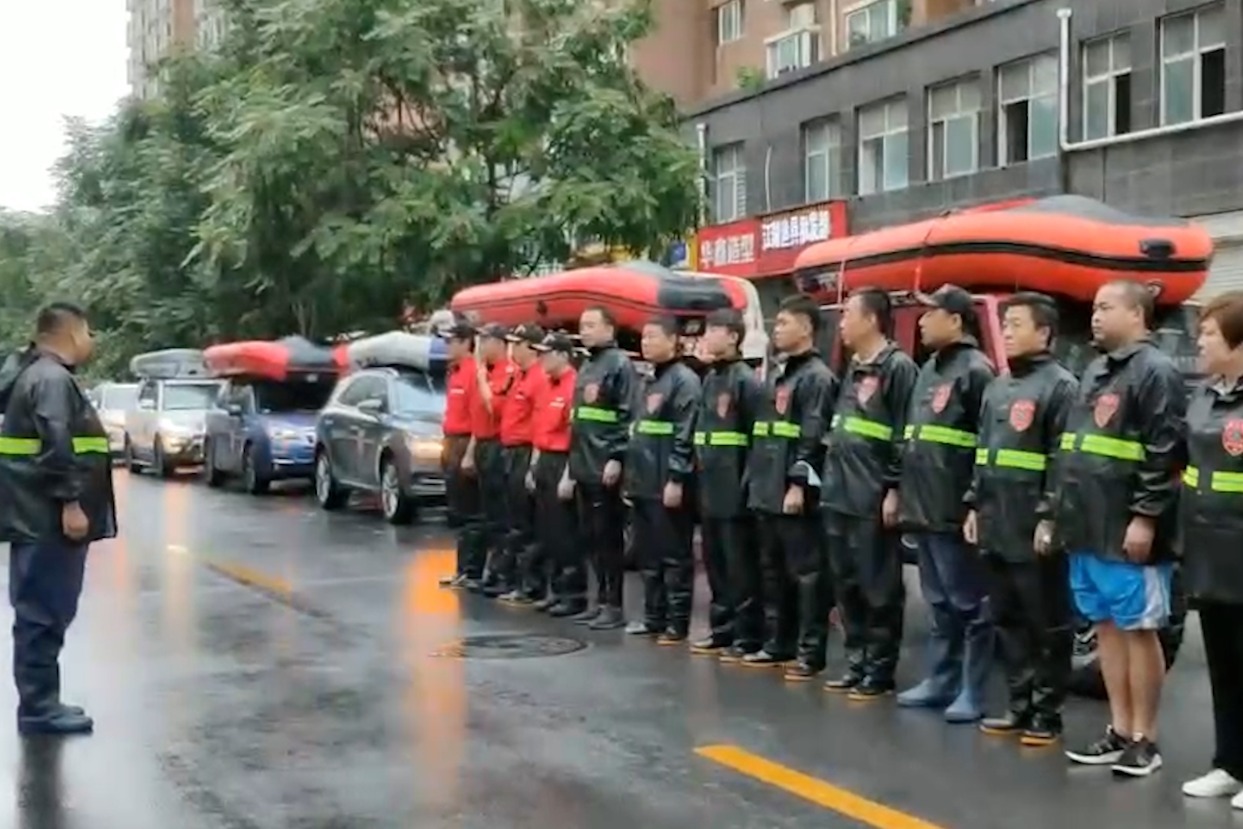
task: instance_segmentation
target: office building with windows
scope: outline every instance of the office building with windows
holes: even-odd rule
[[[1068,192],[1089,196],[1139,215],[1187,217],[1203,224],[1217,241],[1208,293],[1243,285],[1243,5],[1236,0],[1004,0],[941,4],[880,0],[844,4],[808,34],[816,45],[781,52],[783,39],[764,34],[768,57],[749,56],[761,79],[687,107],[687,133],[699,146],[705,165],[709,210],[695,245],[699,268],[757,277],[782,274],[802,247],[830,235],[854,234],[935,216],[947,210]],[[784,5],[777,0],[725,0],[719,27],[730,36]],[[790,280],[772,280],[769,298],[790,289]],[[716,47],[720,65],[729,65],[723,42]],[[790,70],[785,59],[794,54],[799,65]],[[813,216],[830,216],[827,227]]]
[[[128,20],[127,34],[128,56],[128,79],[131,95],[137,98],[148,98],[159,94],[159,82],[154,67],[177,49],[205,48],[214,44],[222,34],[224,25],[223,11],[218,0],[127,0]]]

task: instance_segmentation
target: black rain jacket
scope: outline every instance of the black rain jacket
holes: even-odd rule
[[[764,407],[764,387],[750,367],[740,359],[712,362],[703,382],[695,437],[700,513],[705,518],[726,519],[744,515],[746,511],[745,484],[748,451],[757,414]]]
[[[995,370],[972,337],[965,337],[935,353],[921,368],[911,398],[910,410],[904,430],[901,462],[899,523],[904,530],[960,534],[967,510],[963,499],[972,482],[978,437],[978,418],[984,391],[995,376]]]
[[[1056,540],[1070,552],[1089,552],[1112,560],[1126,560],[1122,548],[1127,527],[1133,515],[1153,519],[1156,529],[1150,562],[1169,560],[1173,555],[1173,537],[1176,523],[1177,479],[1183,453],[1186,401],[1185,383],[1174,362],[1147,338],[1096,358],[1084,373],[1068,418],[1059,456],[1054,513]]]
[[[894,344],[890,343],[870,363],[852,360],[837,399],[829,437],[821,500],[822,506],[838,514],[860,518],[878,518],[882,500],[888,491],[898,486],[900,475],[900,446],[918,370],[913,360]]]
[[[684,503],[689,507],[692,494],[689,490],[694,471],[694,436],[697,410],[701,389],[699,376],[681,361],[676,360],[653,366],[653,373],[639,383],[639,394],[624,469],[624,491],[630,498],[660,500],[667,482],[684,484]]]
[[[1034,559],[1034,534],[1039,521],[1052,519],[1053,486],[1062,433],[1078,385],[1074,375],[1047,353],[1010,361],[1010,374],[996,378],[986,389],[979,419],[979,440],[972,486],[963,501],[977,512],[977,531],[980,550],[1017,563]]]
[[[752,430],[752,445],[748,463],[748,507],[766,514],[782,515],[785,496],[790,486],[797,485],[804,487],[804,512],[811,515],[817,512],[825,448],[823,443],[831,416],[838,383],[836,378],[815,350],[788,357],[784,364],[772,372],[763,401]]]
[[[572,414],[571,447],[568,467],[571,479],[581,485],[600,486],[605,465],[611,460],[624,461],[627,453],[637,375],[630,358],[614,344],[605,346],[591,349],[588,358],[578,367]]]
[[[112,464],[107,434],[95,410],[79,386],[72,369],[56,357],[33,347],[12,357],[0,369],[0,410],[5,414],[0,436],[0,541],[69,543],[62,533],[62,515],[64,504],[77,501],[89,520],[87,538],[72,543],[86,543],[115,536],[117,528],[112,483]]]

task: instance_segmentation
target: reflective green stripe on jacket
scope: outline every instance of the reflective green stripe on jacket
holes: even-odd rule
[[[5,437],[0,437],[0,455],[17,456],[32,456],[40,454],[43,449],[41,441],[37,438]],[[108,454],[110,450],[108,439],[104,437],[91,437],[73,437],[72,444],[74,453],[80,455],[98,453]]]

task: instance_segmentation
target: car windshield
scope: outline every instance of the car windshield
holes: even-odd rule
[[[1198,306],[1190,304],[1179,306],[1158,308],[1152,337],[1160,349],[1170,355],[1181,372],[1188,377],[1195,376],[1198,352],[1197,337]],[[1086,303],[1067,303],[1061,307],[1060,332],[1054,344],[1054,354],[1064,365],[1078,376],[1082,375],[1089,362],[1100,353],[1092,343],[1091,327],[1091,306]]]
[[[335,380],[330,382],[321,381],[311,382],[288,382],[258,381],[253,384],[254,398],[257,412],[261,414],[304,412],[317,412],[325,405],[334,387]]]
[[[443,414],[446,400],[446,389],[444,379],[441,375],[418,373],[405,373],[393,385],[393,396],[392,403],[394,414],[423,416],[430,415],[439,417]]]
[[[114,386],[108,387],[101,393],[101,409],[111,411],[124,411],[136,408],[137,403],[138,389],[137,385],[127,385],[125,386]]]
[[[199,383],[191,384],[182,384],[166,383],[163,392],[163,411],[183,411],[204,410],[212,407],[217,397],[219,385],[214,383],[210,384]]]

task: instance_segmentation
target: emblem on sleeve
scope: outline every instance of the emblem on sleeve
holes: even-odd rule
[[[952,391],[952,384],[947,383],[941,385],[936,388],[932,397],[930,405],[933,411],[938,414],[944,411],[949,402]]]
[[[590,383],[585,386],[583,393],[583,399],[585,403],[592,404],[597,401],[599,394],[599,385],[595,383]]]
[[[719,417],[724,418],[728,415],[731,405],[731,396],[727,393],[720,393],[716,400],[716,412]]]
[[[1224,449],[1230,456],[1237,457],[1243,454],[1243,420],[1236,420],[1227,421],[1223,428],[1222,435],[1222,445]]]
[[[778,414],[785,415],[789,407],[791,392],[790,387],[784,386],[777,389],[775,393],[774,400],[775,408]]]
[[[1034,419],[1035,409],[1035,402],[1031,400],[1018,400],[1011,405],[1009,416],[1009,423],[1016,432],[1024,432],[1031,427]]]
[[[659,393],[648,394],[646,398],[646,409],[648,414],[655,414],[659,409],[665,397]]]
[[[864,407],[873,396],[879,387],[879,379],[874,375],[868,375],[859,380],[856,386],[856,397],[859,404]]]
[[[1097,428],[1105,428],[1113,419],[1119,409],[1119,396],[1115,393],[1106,393],[1098,397],[1094,405],[1093,418]]]

